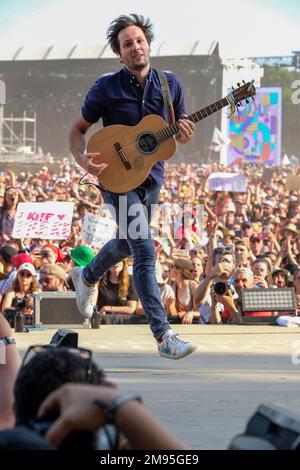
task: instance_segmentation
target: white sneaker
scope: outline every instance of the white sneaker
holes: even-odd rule
[[[194,352],[197,348],[197,346],[189,342],[185,342],[178,337],[178,334],[170,333],[172,334],[165,334],[161,343],[158,343],[158,348],[160,356],[171,359],[176,359],[174,360],[180,359]]]
[[[95,287],[89,287],[84,284],[82,277],[83,267],[76,267],[71,270],[71,275],[72,279],[76,292],[76,302],[79,310],[81,314],[85,317],[90,318],[93,313],[93,298],[95,291]]]

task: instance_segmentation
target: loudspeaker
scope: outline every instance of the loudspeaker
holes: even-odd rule
[[[36,327],[45,326],[48,328],[57,328],[65,326],[71,328],[84,328],[86,323],[85,319],[80,313],[76,304],[76,292],[36,292],[33,294],[34,300],[34,319],[33,323]]]
[[[54,344],[58,347],[70,347],[77,348],[78,346],[78,333],[68,329],[61,328],[55,333],[50,342],[50,344]]]

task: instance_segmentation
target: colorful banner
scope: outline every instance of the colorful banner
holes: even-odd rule
[[[208,179],[208,185],[209,191],[217,191],[238,192],[246,192],[246,177],[244,174],[236,173],[228,173],[216,172],[211,174]]]
[[[74,204],[71,202],[42,202],[40,203],[33,202],[29,203],[18,203],[13,232],[13,238],[33,238],[54,240],[63,239],[67,239],[70,233],[73,213],[73,208]]]
[[[253,163],[261,163],[265,165],[278,165],[281,161],[281,105],[282,101],[281,88],[264,87],[256,89],[255,102],[251,100],[248,105],[243,103],[243,108],[239,108],[239,116],[236,115],[228,120],[228,136],[231,141],[227,151],[227,165],[244,163],[248,162]]]
[[[98,249],[102,247],[106,243],[110,240],[115,237],[116,229],[116,225],[115,221],[110,218],[98,216],[89,213],[85,215],[82,229],[81,234],[81,239],[85,244]]]

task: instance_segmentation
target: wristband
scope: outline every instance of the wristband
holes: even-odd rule
[[[4,338],[0,338],[0,346],[6,346],[12,344],[16,344],[16,342],[15,338],[11,337],[2,337]]]
[[[142,397],[134,393],[126,393],[116,398],[112,403],[108,404],[104,402],[101,400],[97,400],[93,401],[93,404],[100,407],[103,411],[105,415],[107,424],[115,424],[115,415],[117,411],[121,406],[129,401],[137,401],[141,403],[142,401]]]

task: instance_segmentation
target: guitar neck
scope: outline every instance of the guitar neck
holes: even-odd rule
[[[205,107],[198,111],[188,116],[187,119],[193,121],[191,122],[196,123],[221,109],[229,104],[229,100],[226,97],[210,105]],[[175,135],[179,132],[179,126],[178,122],[171,125],[166,127],[155,133],[155,136],[158,142],[161,143],[171,137]]]

